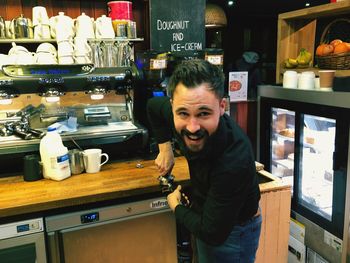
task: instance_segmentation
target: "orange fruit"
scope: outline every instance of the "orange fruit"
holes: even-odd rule
[[[339,39],[335,39],[331,41],[330,44],[331,45],[334,47],[343,42],[343,41]]]
[[[329,55],[333,53],[334,47],[332,45],[328,44],[321,44],[317,47],[316,51],[316,55],[319,56],[324,56]]]
[[[334,48],[334,54],[345,53],[350,51],[350,50],[346,42],[344,42],[337,44]]]

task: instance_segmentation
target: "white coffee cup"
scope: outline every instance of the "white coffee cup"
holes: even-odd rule
[[[42,6],[36,6],[32,8],[32,14],[33,26],[35,26],[42,23],[49,23],[49,20],[46,8]]]
[[[85,170],[88,173],[96,173],[100,171],[101,166],[105,164],[109,159],[109,158],[108,154],[104,153],[103,154],[101,149],[88,149],[83,151],[84,162]],[[106,159],[105,161],[101,163],[101,159],[103,155]]]
[[[56,64],[58,63],[56,57],[52,53],[46,52],[38,52],[40,53],[36,53],[36,63],[39,64]]]
[[[48,24],[39,24],[34,27],[34,39],[49,39],[51,38],[50,27]]]
[[[52,44],[47,42],[43,42],[45,43],[41,43],[38,47],[37,46],[36,53],[50,53],[54,56],[57,56],[57,52],[56,47]]]
[[[60,41],[62,42],[58,42],[58,56],[66,55],[69,54],[73,54],[74,50],[74,45],[72,41]]]
[[[74,60],[73,55],[59,55],[58,58],[58,63],[61,64],[74,64]]]

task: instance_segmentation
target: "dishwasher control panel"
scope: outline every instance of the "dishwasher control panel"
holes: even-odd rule
[[[43,231],[43,219],[41,218],[36,218],[38,219],[33,219],[22,221],[7,224],[1,225],[0,226],[0,240],[3,239],[31,234],[41,232]]]
[[[83,224],[95,222],[99,221],[99,212],[93,212],[89,213],[81,215],[81,223]]]

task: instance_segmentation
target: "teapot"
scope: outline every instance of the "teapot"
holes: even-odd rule
[[[95,38],[94,27],[94,19],[87,16],[84,12],[74,20],[75,26],[76,36],[80,38],[80,37],[85,38]]]
[[[97,18],[95,24],[96,30],[95,32],[96,38],[113,38],[115,37],[115,33],[113,27],[111,18],[106,16],[107,15],[102,15],[101,17]]]
[[[27,18],[24,17],[22,13],[19,17],[12,19],[11,23],[10,30],[12,34],[15,38],[30,38],[32,39],[34,35],[33,34],[33,27],[31,19]]]
[[[65,15],[64,12],[59,12],[59,14],[50,18],[50,22],[51,34],[52,37],[57,39],[57,41],[62,41],[71,39],[74,35],[74,22],[72,18],[68,16]]]

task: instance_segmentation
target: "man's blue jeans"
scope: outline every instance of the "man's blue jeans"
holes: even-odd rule
[[[249,219],[244,225],[239,225],[235,226],[226,241],[222,245],[218,246],[212,246],[205,243],[197,238],[196,241],[198,255],[198,259],[199,263],[252,263],[255,261],[255,257],[258,246],[261,229],[262,219],[261,215]]]

